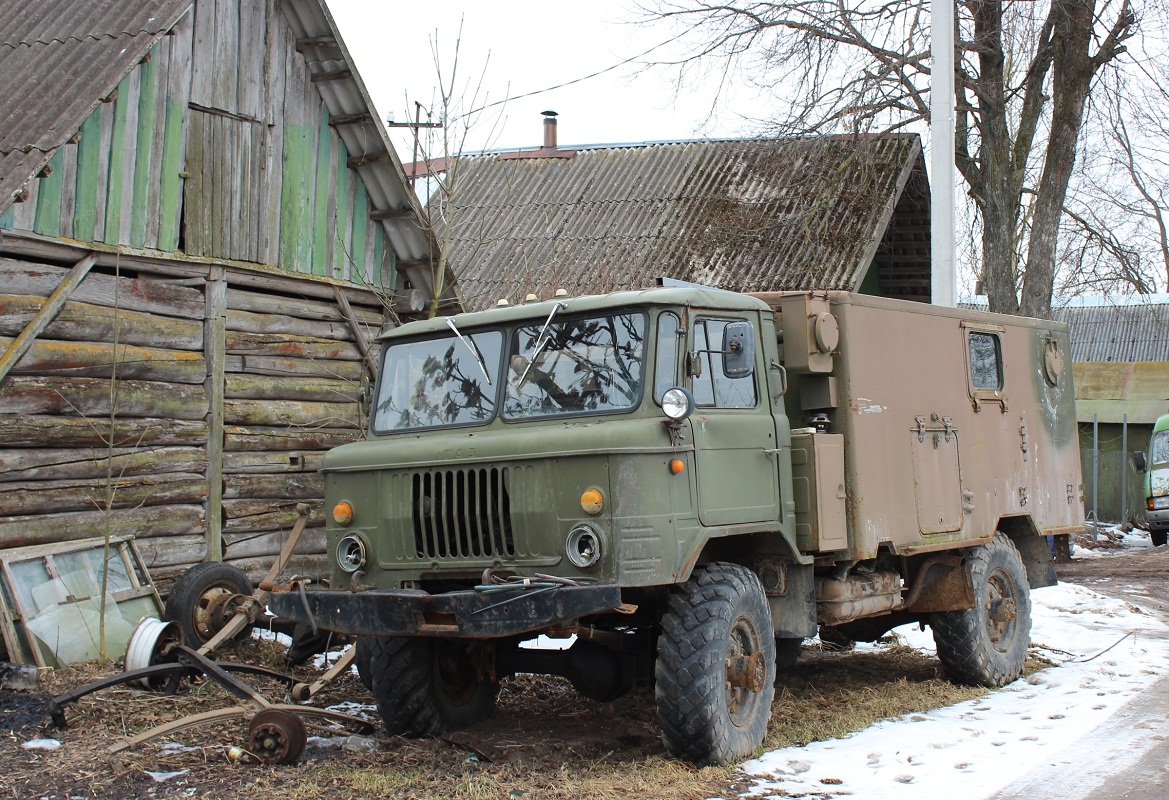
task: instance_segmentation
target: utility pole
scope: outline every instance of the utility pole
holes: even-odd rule
[[[386,121],[387,128],[413,128],[413,155],[411,173],[408,177],[412,190],[415,185],[418,160],[419,144],[419,129],[424,128],[441,128],[444,123],[434,122],[421,123],[422,104],[416,100],[416,117],[414,122],[396,123],[391,118]]]
[[[955,114],[954,69],[955,52],[954,39],[954,0],[931,0],[930,158],[931,167],[931,303],[951,308],[956,305],[955,275],[954,198],[954,160]]]

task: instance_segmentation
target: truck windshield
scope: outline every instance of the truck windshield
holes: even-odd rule
[[[638,404],[641,395],[646,323],[645,314],[631,312],[572,319],[556,319],[547,324],[541,322],[519,328],[511,338],[503,412],[508,419],[628,410]]]
[[[442,426],[480,424],[492,419],[496,410],[498,380],[494,377],[499,372],[503,335],[501,331],[485,331],[389,345],[385,351],[372,426],[376,433]]]
[[[1150,449],[1150,462],[1153,464],[1162,464],[1169,463],[1169,430],[1164,430],[1156,433],[1153,437]]]

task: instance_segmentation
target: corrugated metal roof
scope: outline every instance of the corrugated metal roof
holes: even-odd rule
[[[494,154],[462,157],[448,167],[447,180],[454,178],[453,210],[443,216],[453,224],[451,256],[468,309],[484,308],[500,297],[519,298],[530,291],[544,298],[560,287],[574,294],[649,286],[658,275],[740,291],[791,289],[858,289],[884,240],[886,230],[898,209],[928,231],[928,192],[919,138],[915,134],[880,137],[829,137],[771,140],[700,141],[577,149],[572,158],[517,158]],[[928,248],[924,259],[884,253],[881,280],[915,289],[882,293],[928,299]],[[908,184],[923,196],[912,203],[899,203]]]
[[[1140,362],[1169,361],[1169,304],[1154,304],[1066,307],[1053,310],[1053,319],[1068,323],[1073,362]]]
[[[0,214],[12,203],[14,193],[46,164],[54,151],[68,140],[91,112],[192,5],[192,0],[143,0],[139,2],[109,2],[105,0],[0,0],[0,109]]]

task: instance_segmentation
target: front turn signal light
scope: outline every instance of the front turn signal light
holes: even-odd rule
[[[601,513],[603,506],[603,497],[600,491],[594,488],[590,488],[583,492],[580,499],[582,509],[587,513],[594,516]]]
[[[685,462],[677,458],[670,461],[669,466],[671,473],[676,475],[685,470]]]
[[[335,505],[332,512],[333,518],[337,524],[344,526],[348,525],[352,522],[353,516],[353,511],[352,507],[349,503],[342,501]]]

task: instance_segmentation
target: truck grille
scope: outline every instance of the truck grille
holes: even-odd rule
[[[418,556],[428,558],[456,558],[514,556],[515,552],[508,487],[512,470],[505,468],[470,468],[414,473],[412,480],[412,516],[415,546]]]

